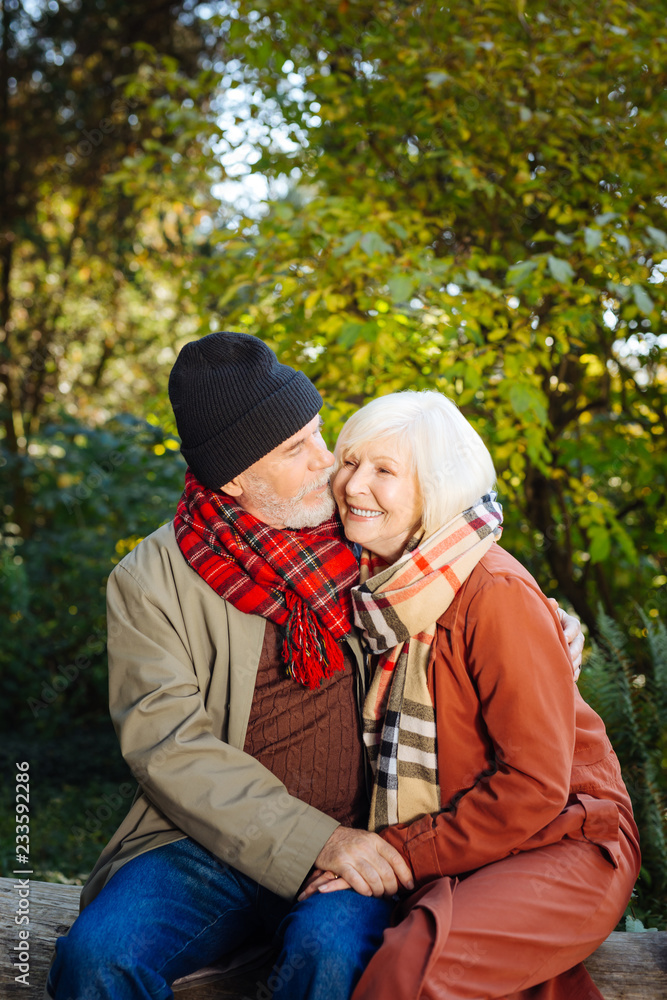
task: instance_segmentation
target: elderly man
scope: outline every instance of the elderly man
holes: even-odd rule
[[[352,628],[349,589],[357,581],[357,563],[340,530],[327,480],[333,459],[320,434],[320,395],[304,374],[282,365],[262,340],[244,334],[215,333],[183,348],[171,373],[169,391],[189,472],[175,519],[141,542],[114,570],[107,585],[111,713],[124,756],[140,786],[131,810],[102,854],[82,893],[82,912],[67,937],[59,939],[47,991],[58,1000],[169,998],[173,981],[260,937],[271,940],[312,870],[325,868],[344,878],[357,891],[316,895],[300,904],[290,917],[294,944],[283,949],[272,985],[275,997],[347,998],[380,941],[399,885],[412,889],[410,872],[399,853],[366,829],[367,793],[358,715],[366,681],[362,651]]]

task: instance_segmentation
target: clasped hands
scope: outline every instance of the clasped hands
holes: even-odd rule
[[[414,881],[409,867],[399,852],[376,834],[368,831],[339,826],[327,841],[315,860],[315,868],[305,883],[298,897],[299,902],[318,892],[327,892],[350,888],[365,896],[394,896],[401,886],[408,891],[414,890]]]

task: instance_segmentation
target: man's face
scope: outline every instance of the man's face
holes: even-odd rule
[[[334,462],[334,456],[328,451],[321,434],[322,419],[318,415],[299,431],[238,476],[233,482],[241,488],[242,492],[234,495],[239,504],[250,513],[274,528],[298,528],[316,526],[331,517],[335,507],[329,484],[329,472]]]

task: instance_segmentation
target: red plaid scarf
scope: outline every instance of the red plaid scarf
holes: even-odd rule
[[[244,613],[261,615],[285,628],[283,659],[291,676],[305,687],[317,688],[323,679],[344,668],[343,654],[338,642],[351,633],[351,610],[350,588],[358,579],[358,564],[351,550],[343,541],[342,529],[336,515],[313,529],[285,530],[273,528],[248,513],[230,497],[203,487],[188,468],[184,489],[174,522],[177,542],[188,564],[222,597]]]

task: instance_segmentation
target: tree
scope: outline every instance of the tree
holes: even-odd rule
[[[0,555],[0,613],[3,623],[0,664],[6,696],[0,714],[4,731],[22,727],[32,734],[62,732],[77,721],[83,724],[106,718],[108,685],[106,659],[105,586],[109,572],[141,539],[170,518],[183,483],[184,464],[178,455],[179,443],[160,429],[155,418],[150,423],[124,414],[95,429],[69,420],[46,425],[24,460],[24,471],[32,486],[32,529],[29,536],[21,536],[17,525],[6,525],[6,536]],[[0,507],[7,503],[9,481],[0,482]]]
[[[123,0],[104,0],[93,5],[76,2],[42,4],[38,14],[17,0],[4,0],[1,13],[0,96],[3,110],[0,139],[0,418],[4,472],[12,484],[4,515],[28,538],[35,526],[30,502],[37,486],[26,479],[26,457],[45,424],[61,411],[100,424],[135,392],[151,395],[160,349],[173,359],[172,339],[193,329],[187,303],[178,301],[180,286],[172,277],[197,236],[196,220],[211,199],[206,183],[193,187],[188,205],[182,204],[177,180],[182,160],[205,144],[212,130],[189,121],[193,80],[202,74],[208,28],[196,15],[192,1],[166,5],[159,0],[136,5]],[[113,180],[113,173],[140,143],[167,152],[159,167],[164,174],[158,199],[147,185],[138,197],[129,196]],[[173,111],[168,118],[163,115],[165,98]]]
[[[175,356],[174,341],[190,335],[197,325],[178,271],[201,238],[197,221],[213,203],[206,175],[193,179],[188,165],[193,152],[200,156],[216,130],[201,120],[207,101],[205,90],[211,35],[190,1],[166,5],[159,0],[134,5],[124,0],[31,4],[5,0],[1,7],[0,90],[3,112],[0,128],[0,502],[0,599],[3,627],[0,661],[8,689],[5,724],[28,724],[31,731],[51,730],[73,718],[105,713],[104,585],[115,560],[171,513],[182,481],[182,467],[172,452],[179,446],[156,425],[116,414],[129,408],[147,417],[163,388],[157,377]],[[140,184],[119,185],[115,175],[138,148],[160,151],[160,163]],[[187,174],[187,201],[180,175]],[[201,106],[193,115],[193,93]]]
[[[616,615],[629,593],[653,605],[666,576],[665,443],[667,439],[664,348],[659,329],[665,306],[665,198],[659,185],[664,165],[664,62],[660,56],[664,14],[659,3],[632,5],[606,0],[591,18],[587,5],[537,2],[529,9],[506,2],[453,6],[393,2],[275,3],[265,0],[242,0],[218,19],[223,55],[249,96],[248,120],[237,114],[236,125],[260,133],[253,171],[291,178],[292,190],[260,219],[243,219],[211,235],[217,255],[193,278],[201,313],[220,315],[220,327],[248,329],[267,339],[287,361],[304,366],[325,396],[334,428],[346,413],[377,392],[436,386],[453,396],[492,447],[506,509],[510,548],[532,567],[546,587],[556,587],[593,630],[597,600]]]

